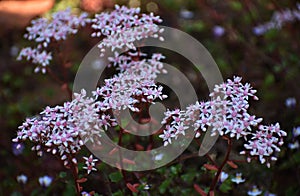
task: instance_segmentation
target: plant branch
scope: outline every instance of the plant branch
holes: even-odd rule
[[[212,182],[210,186],[210,190],[209,191],[210,193],[213,192],[218,181],[218,180],[223,168],[228,160],[229,160],[229,156],[232,148],[232,142],[230,138],[224,136],[223,138],[226,140],[227,140],[228,148],[227,146],[227,151],[224,159],[222,163],[218,169],[218,170],[215,177]]]

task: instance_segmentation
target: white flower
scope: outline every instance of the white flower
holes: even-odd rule
[[[258,186],[253,186],[252,190],[251,190],[247,192],[249,196],[256,196],[261,194],[263,192],[256,187]]]
[[[245,182],[245,179],[242,179],[242,174],[241,173],[237,173],[235,178],[232,178],[231,181],[237,183],[235,184],[239,184]]]
[[[44,177],[40,177],[39,180],[40,185],[44,187],[48,187],[52,182],[52,177],[48,176],[42,176]]]
[[[27,180],[28,179],[26,175],[22,174],[18,176],[17,175],[17,180],[19,183],[26,184]]]
[[[86,166],[82,168],[85,169],[86,169],[88,174],[92,171],[96,171],[98,170],[94,167],[96,162],[98,161],[98,159],[94,159],[93,156],[93,155],[88,156],[90,157],[83,157],[86,161],[85,160],[85,164]]]

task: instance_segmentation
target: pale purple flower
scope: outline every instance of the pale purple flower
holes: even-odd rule
[[[225,181],[229,176],[228,174],[222,171],[220,177],[220,181],[221,183]]]
[[[294,97],[290,97],[286,99],[285,102],[286,107],[291,108],[295,107],[296,103],[296,99]]]
[[[216,37],[220,37],[223,36],[224,32],[225,34],[225,29],[221,26],[217,25],[213,27],[213,33]]]
[[[12,150],[14,155],[18,155],[22,154],[25,147],[23,143],[13,143],[12,146]]]
[[[300,135],[300,126],[296,127],[293,128],[293,132],[291,133],[293,133],[293,137],[296,137]]]
[[[284,24],[298,20],[300,20],[300,4],[298,3],[297,2],[296,9],[286,9],[279,11],[275,11],[272,16],[271,20],[263,24],[255,26],[253,29],[253,33],[256,35],[262,35],[266,33],[268,31],[272,29],[281,29]]]
[[[186,9],[181,9],[180,12],[180,17],[184,19],[192,19],[194,16],[194,12],[190,11]]]
[[[46,176],[41,177],[38,179],[39,183],[42,187],[46,187],[50,186],[50,185],[52,182],[53,178],[49,176],[46,175]]]
[[[264,196],[276,196],[276,194],[271,193],[268,191],[267,190],[264,194]]]
[[[89,192],[84,191],[80,193],[82,194],[80,195],[85,196],[91,196],[91,194],[87,193]]]
[[[300,142],[296,141],[293,143],[289,143],[288,146],[291,150],[298,149],[299,149],[299,143]]]

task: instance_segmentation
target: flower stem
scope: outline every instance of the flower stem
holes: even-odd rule
[[[224,159],[222,163],[218,169],[217,173],[210,186],[210,188],[209,193],[214,192],[215,187],[218,181],[218,180],[223,168],[228,160],[229,160],[229,156],[232,148],[232,143],[231,139],[227,137],[223,137],[226,141],[227,139],[228,148],[227,146],[227,151]]]

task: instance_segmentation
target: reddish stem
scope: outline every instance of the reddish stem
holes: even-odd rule
[[[218,181],[218,180],[223,168],[229,159],[229,157],[232,147],[232,142],[230,138],[224,137],[223,138],[227,140],[228,145],[226,154],[224,159],[222,163],[218,169],[217,173],[210,186],[210,188],[209,193],[214,192],[215,187]]]

